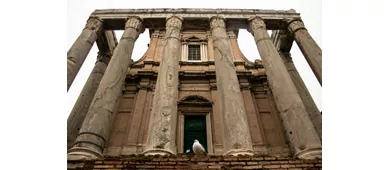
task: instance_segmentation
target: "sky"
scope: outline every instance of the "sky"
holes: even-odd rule
[[[308,31],[317,44],[322,48],[322,31],[321,0],[250,0],[228,1],[216,1],[202,0],[190,1],[168,0],[153,0],[141,1],[119,0],[67,0],[67,45],[67,50],[71,47],[84,28],[89,15],[96,9],[123,9],[146,8],[225,8],[248,9],[266,9],[283,10],[294,9],[299,13]],[[296,67],[312,96],[319,110],[322,111],[322,90],[320,85],[310,68],[307,62],[295,42],[294,42],[291,52],[294,63]],[[69,115],[95,63],[97,55],[98,49],[95,43],[85,61],[68,92],[68,110],[67,114]],[[253,36],[246,30],[240,29],[238,40],[240,49],[248,60],[253,61],[260,58]],[[132,58],[135,62],[146,52],[149,41],[149,34],[147,30],[141,34],[135,44]],[[119,41],[123,31],[115,31],[118,41]]]

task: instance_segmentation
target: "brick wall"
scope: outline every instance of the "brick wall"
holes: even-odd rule
[[[133,155],[126,157],[108,157],[103,160],[89,161],[68,161],[68,169],[102,170],[118,170],[141,169],[227,169],[251,169],[274,170],[322,170],[322,160],[302,160],[291,158],[268,157],[260,156],[244,156],[232,157],[215,156],[201,157],[185,155],[165,156],[153,156]]]

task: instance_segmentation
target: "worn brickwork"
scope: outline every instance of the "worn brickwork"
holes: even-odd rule
[[[216,156],[200,157],[189,155],[165,156],[153,156],[134,155],[127,157],[107,157],[103,160],[89,161],[68,161],[68,169],[102,170],[119,170],[142,169],[227,169],[250,169],[273,170],[322,170],[322,160],[302,160],[286,157],[287,158],[273,157],[266,157],[258,155],[250,156],[240,156],[236,157],[230,156],[226,157],[220,156]]]

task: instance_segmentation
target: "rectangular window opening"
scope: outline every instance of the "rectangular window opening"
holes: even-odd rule
[[[188,60],[196,60],[200,61],[201,59],[200,49],[200,45],[188,45]]]

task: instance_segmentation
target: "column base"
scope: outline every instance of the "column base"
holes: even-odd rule
[[[322,159],[322,148],[308,148],[310,149],[306,149],[299,152],[295,154],[295,158],[296,157],[300,159]]]
[[[233,149],[229,151],[224,154],[224,156],[234,156],[243,155],[247,155],[251,156],[254,155],[254,151],[252,150],[237,149]]]
[[[163,156],[167,155],[171,155],[175,154],[171,152],[166,150],[160,149],[155,149],[151,150],[147,150],[142,153],[147,156],[152,155],[150,156],[157,155],[163,155]]]
[[[100,152],[93,150],[89,148],[81,147],[72,147],[68,152],[67,156],[67,160],[92,160],[103,159],[104,157]]]

